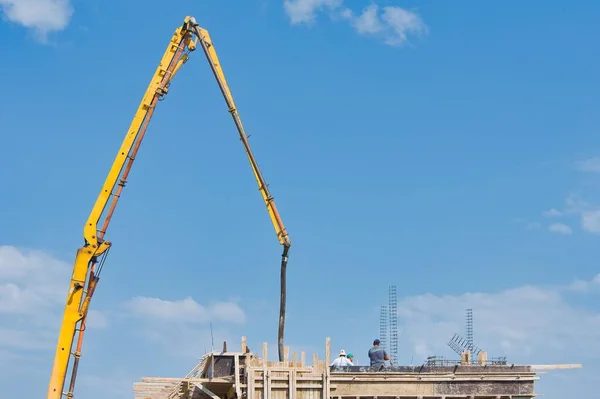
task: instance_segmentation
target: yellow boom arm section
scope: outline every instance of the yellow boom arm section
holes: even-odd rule
[[[192,17],[192,25],[198,39],[202,47],[222,93],[236,126],[250,163],[277,235],[279,242],[283,245],[283,249],[280,272],[280,309],[278,335],[278,353],[280,362],[284,360],[284,334],[286,299],[286,273],[288,257],[288,252],[291,245],[287,231],[278,212],[273,198],[268,190],[268,186],[263,177],[251,150],[247,135],[244,129],[232,96],[212,42],[208,32],[197,25]]]
[[[246,134],[234,101],[226,80],[213,44],[208,31],[199,27],[192,17],[193,28],[207,58],[209,64],[219,85],[221,91],[226,102],[228,109],[232,116],[252,168],[254,174],[274,227],[279,241],[286,249],[291,245],[288,235],[281,218],[278,212],[272,196],[269,192],[267,184],[261,173],[250,147],[247,134]]]
[[[189,53],[195,50],[199,39],[211,66],[237,127],[279,240],[284,247],[282,259],[282,269],[284,271],[290,243],[288,235],[252,153],[228,87],[207,31],[199,27],[193,17],[186,17],[182,26],[175,31],[158,67],[136,112],[133,120],[84,227],[84,244],[77,252],[57,344],[47,395],[47,399],[72,398],[76,380],[89,305],[98,282],[101,269],[111,245],[104,237],[148,126],[157,104],[167,93],[171,81],[179,69],[188,59]],[[71,356],[73,361],[68,392],[63,392]],[[282,320],[280,316],[280,336],[283,332]],[[285,288],[282,297],[282,304],[285,304]],[[73,352],[73,343],[77,337],[77,344]]]

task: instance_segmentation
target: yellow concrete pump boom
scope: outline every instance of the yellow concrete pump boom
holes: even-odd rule
[[[98,282],[101,270],[111,245],[104,237],[137,153],[157,104],[168,92],[171,81],[178,70],[188,59],[189,53],[195,50],[199,41],[213,72],[234,121],[280,243],[283,247],[281,267],[281,287],[279,329],[280,361],[283,353],[283,337],[285,313],[285,276],[288,252],[291,245],[287,232],[253,154],[208,31],[198,26],[193,17],[186,17],[182,26],[176,30],[140,104],[93,208],[84,227],[84,244],[77,252],[68,293],[46,399],[72,398],[76,380],[89,305]],[[68,371],[71,355],[73,360],[68,391],[63,391]],[[72,348],[77,336],[77,345],[73,352]],[[106,208],[110,200],[110,207]]]

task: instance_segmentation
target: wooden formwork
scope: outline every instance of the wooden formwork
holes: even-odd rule
[[[387,368],[383,371],[377,371],[367,366],[345,368],[341,370],[332,370],[328,366],[331,362],[330,339],[326,340],[325,360],[320,360],[315,353],[311,366],[306,364],[306,356],[301,352],[299,360],[294,352],[289,360],[289,348],[285,349],[284,361],[268,361],[267,344],[263,344],[262,357],[249,353],[243,337],[241,352],[230,352],[225,349],[221,352],[212,352],[204,356],[200,363],[184,378],[143,378],[141,382],[134,383],[134,399],[331,399],[473,399],[530,399],[537,396],[534,392],[534,383],[538,378],[531,366],[501,365],[403,366]]]

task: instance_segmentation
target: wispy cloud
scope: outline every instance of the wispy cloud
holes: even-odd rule
[[[198,322],[220,321],[238,323],[243,323],[245,320],[245,313],[235,302],[216,302],[206,306],[199,304],[192,297],[187,297],[181,300],[170,301],[152,297],[136,297],[124,305],[130,310],[133,315],[159,320],[185,322],[193,323]]]
[[[308,24],[313,24],[316,20],[316,15],[320,12],[327,11],[331,12],[343,7],[343,0],[284,0],[284,9],[292,24],[299,24],[303,23]]]
[[[402,46],[409,42],[408,35],[421,36],[428,33],[428,27],[417,13],[397,6],[385,6],[380,8],[377,4],[371,4],[363,9],[357,16],[352,9],[345,6],[343,0],[284,0],[284,9],[292,24],[298,24],[315,25],[318,13],[328,13],[333,20],[347,20],[357,33],[379,38],[389,46]]]
[[[520,218],[512,218],[511,221],[515,223],[519,224],[530,230],[536,230],[540,228],[541,227],[541,223],[536,221],[530,221]]]
[[[570,284],[568,288],[573,291],[580,292],[584,292],[586,293],[596,289],[600,288],[600,273],[594,277],[590,280],[584,280],[578,279],[574,281]]]
[[[50,361],[56,344],[72,263],[60,260],[43,251],[23,249],[0,244],[0,371],[17,370],[15,361],[5,362],[1,359],[18,359],[20,365],[31,367],[32,360],[37,359],[37,365],[41,364],[39,359]],[[189,297],[169,300],[151,297],[134,297],[109,311],[94,309],[89,310],[86,328],[90,331],[104,329],[108,335],[112,326],[121,329],[120,334],[142,340],[139,345],[149,345],[163,351],[164,355],[191,360],[196,359],[210,344],[212,336],[209,326],[210,321],[214,326],[214,336],[220,339],[237,340],[227,329],[228,325],[245,323],[246,319],[245,311],[235,302],[214,301],[204,305]]]
[[[581,223],[582,229],[588,232],[595,234],[600,234],[600,210],[590,210],[581,212]]]
[[[220,338],[216,345],[223,340],[233,342],[238,341],[227,328],[228,324],[243,324],[247,319],[244,311],[236,302],[214,302],[207,305],[202,305],[190,297],[179,300],[168,300],[150,297],[136,297],[124,304],[127,313],[125,317],[129,319],[136,318],[136,327],[132,333],[154,347],[163,351],[170,356],[190,360],[195,359],[207,350],[209,350],[213,335]],[[215,328],[212,332],[209,323]]]
[[[419,15],[396,6],[390,6],[384,7],[380,10],[377,5],[371,4],[363,10],[359,16],[350,18],[355,29],[359,34],[376,36],[382,38],[387,45],[394,46],[401,46],[408,42],[408,34],[420,36],[428,33],[428,28]]]
[[[552,208],[546,211],[542,212],[543,216],[549,218],[571,218],[575,216],[579,219],[579,226],[581,230],[593,234],[600,235],[600,206],[597,201],[591,201],[581,194],[581,192],[574,190],[566,196],[564,207],[561,209]],[[575,162],[574,166],[576,170],[586,173],[600,173],[600,157],[592,157],[587,159]],[[549,231],[558,233],[571,234],[573,229],[561,223],[554,223],[549,226]]]
[[[50,32],[60,31],[66,28],[69,23],[74,12],[70,0],[0,0],[0,9],[4,15],[4,19],[16,23],[33,30],[38,40],[45,43]]]
[[[594,157],[585,160],[579,161],[575,163],[575,167],[579,170],[583,172],[585,172],[600,173],[600,157]]]
[[[537,222],[528,222],[527,224],[527,228],[530,229],[537,229],[541,227],[541,223]]]
[[[57,337],[61,312],[64,306],[70,273],[72,269],[71,265],[52,256],[42,251],[20,249],[12,246],[0,245],[0,350],[4,348],[9,352],[20,353],[19,350],[52,349]],[[89,310],[87,328],[93,329],[106,328],[109,322],[105,314],[97,310]]]
[[[577,195],[571,194],[567,196],[565,203],[565,208],[563,212],[565,214],[578,215],[580,222],[580,226],[582,230],[593,234],[600,234],[600,206],[590,204],[588,201],[582,199]]]
[[[546,217],[553,217],[562,215],[562,212],[554,208],[552,208],[548,210],[543,212],[542,215]]]
[[[572,234],[572,229],[568,226],[564,224],[560,223],[552,223],[548,228],[549,231],[555,233],[564,234],[568,235]]]
[[[492,293],[479,292],[454,295],[440,295],[428,294],[409,297],[399,302],[398,312],[403,331],[403,341],[413,347],[405,348],[423,360],[426,356],[447,354],[449,349],[446,344],[454,333],[463,334],[463,319],[464,309],[473,308],[478,332],[475,344],[488,352],[490,356],[507,355],[511,361],[535,357],[540,362],[553,361],[548,354],[562,358],[569,355],[569,361],[576,362],[600,356],[600,349],[595,343],[600,339],[600,313],[596,310],[575,306],[569,302],[568,295],[575,293],[594,295],[600,293],[600,274],[588,280],[582,280],[557,286],[537,286],[527,285]]]

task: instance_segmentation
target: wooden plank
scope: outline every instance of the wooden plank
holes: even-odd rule
[[[289,364],[289,350],[290,350],[289,346],[284,346],[284,360],[283,362],[284,366],[288,366]]]
[[[177,384],[184,380],[186,381],[202,383],[202,382],[225,383],[229,383],[233,382],[229,379],[225,378],[190,378],[162,377],[143,377],[141,382],[136,382],[133,384],[164,384],[175,383]]]
[[[331,363],[331,342],[330,337],[327,337],[326,339],[325,358],[325,362],[326,366],[330,365]]]
[[[265,343],[264,341],[262,350],[263,354],[262,355],[263,367],[267,367],[268,357],[268,345],[266,341]]]
[[[268,370],[271,370],[271,372],[276,372],[280,373],[283,372],[287,373],[288,372],[292,369],[296,370],[298,372],[309,374],[313,374],[313,369],[310,367],[301,368],[297,367],[296,368],[280,366],[274,366],[272,367],[268,367]],[[257,369],[259,372],[264,370],[262,367]],[[275,376],[270,377],[273,378],[281,378],[276,376]]]
[[[271,399],[271,372],[270,370],[266,370],[265,375],[265,381],[266,383],[264,389],[263,399]]]
[[[246,399],[254,399],[255,395],[255,379],[254,368],[250,367],[246,367],[246,379],[247,383],[246,394]]]
[[[316,391],[320,391],[324,388],[322,388],[322,383],[317,384],[319,385],[313,383],[309,384],[302,384],[299,383],[295,384],[297,390],[300,389],[310,389],[316,392]],[[286,390],[288,389],[287,385],[272,385],[271,388],[272,391],[276,390],[280,391],[281,390]],[[264,388],[264,383],[259,383],[255,384],[255,389],[261,390],[260,389]],[[318,396],[320,395],[315,395]]]
[[[288,398],[286,399],[291,399],[295,398],[294,379],[295,375],[295,371],[291,368],[288,374]]]
[[[582,364],[551,364],[549,365],[531,365],[530,367],[535,370],[552,370],[565,369],[569,369],[582,368]]]
[[[322,374],[322,394],[321,399],[329,399],[330,397],[329,380],[329,376],[327,372],[327,366]]]
[[[331,376],[331,380],[340,383],[353,382],[357,384],[374,385],[385,383],[394,383],[392,382],[402,383],[420,381],[426,383],[453,382],[462,382],[481,381],[484,379],[480,376],[451,376],[421,375],[398,377],[382,376],[378,378],[360,378],[360,376],[356,374],[340,378],[338,374],[332,373]],[[485,381],[526,381],[534,381],[539,379],[539,377],[533,376],[517,376],[513,375],[509,376],[489,376],[485,375]]]
[[[211,391],[204,386],[200,383],[196,383],[195,386],[197,387],[212,398],[213,399],[221,399]]]

